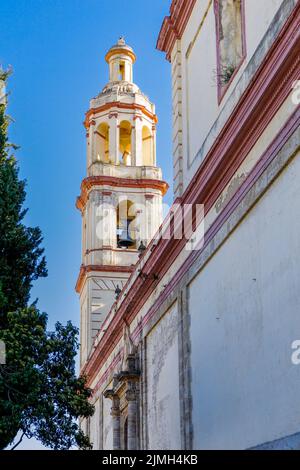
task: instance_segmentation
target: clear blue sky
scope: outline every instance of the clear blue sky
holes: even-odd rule
[[[50,329],[57,320],[64,322],[70,319],[79,326],[79,301],[74,289],[81,261],[81,225],[80,214],[75,208],[75,199],[79,193],[81,180],[85,175],[85,131],[82,123],[89,104],[89,99],[99,93],[108,80],[108,71],[104,56],[109,47],[115,44],[120,35],[124,35],[127,43],[133,47],[137,55],[134,73],[134,80],[156,105],[159,119],[157,142],[158,164],[162,167],[165,180],[170,183],[172,178],[171,133],[171,89],[170,66],[163,54],[154,48],[163,18],[168,12],[170,0],[153,0],[149,3],[138,0],[108,2],[99,0],[6,0],[0,2],[0,63],[3,67],[12,66],[14,72],[9,81],[9,113],[15,120],[10,129],[10,139],[21,147],[17,154],[20,166],[20,176],[27,179],[27,195],[26,206],[30,209],[25,222],[42,227],[49,273],[48,278],[38,281],[33,288],[33,298],[39,297],[39,308],[48,313]],[[166,202],[172,202],[171,190]],[[23,446],[29,448],[35,444],[28,443]]]

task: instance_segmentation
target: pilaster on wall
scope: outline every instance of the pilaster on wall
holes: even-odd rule
[[[174,194],[175,198],[182,195],[183,189],[183,156],[182,133],[182,70],[181,47],[181,41],[177,40],[173,49],[171,57],[172,69],[172,103],[173,125],[173,172]]]
[[[140,388],[140,398],[139,403],[140,407],[139,412],[140,421],[139,425],[140,433],[140,448],[144,450],[148,449],[148,438],[147,434],[148,430],[147,411],[147,353],[147,339],[145,336],[141,341],[139,346],[140,350],[139,356],[140,362],[139,366],[141,371]]]
[[[193,432],[192,415],[191,372],[190,356],[191,352],[190,322],[189,301],[189,289],[184,282],[179,290],[177,300],[179,321],[178,336],[179,369],[179,384],[180,406],[180,415],[181,441],[182,449],[188,450],[193,448]]]

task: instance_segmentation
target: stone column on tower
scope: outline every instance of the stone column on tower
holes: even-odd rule
[[[114,113],[109,116],[110,119],[109,124],[109,154],[111,163],[115,165],[118,165],[119,161],[119,127],[118,114]]]

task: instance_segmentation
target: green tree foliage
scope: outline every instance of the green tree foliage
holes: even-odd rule
[[[47,332],[47,315],[38,311],[36,304],[29,305],[30,291],[34,280],[47,275],[46,264],[41,245],[42,237],[40,229],[28,227],[22,222],[26,213],[23,207],[26,194],[24,181],[19,181],[17,164],[12,151],[17,148],[8,142],[8,128],[10,119],[6,114],[6,99],[1,98],[1,84],[6,83],[7,73],[0,72],[0,339],[6,344],[6,364],[0,365],[0,450],[13,442],[17,434],[38,438],[45,446],[55,449],[68,449],[75,445],[83,449],[91,447],[89,441],[78,426],[78,418],[91,416],[94,410],[88,399],[92,393],[86,386],[84,377],[76,377],[75,366],[75,359],[78,348],[78,331],[69,321],[65,327],[57,322],[54,332]]]

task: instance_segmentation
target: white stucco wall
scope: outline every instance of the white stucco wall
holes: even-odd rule
[[[213,127],[230,96],[234,91],[237,84],[260,44],[283,0],[245,0],[245,24],[246,58],[220,103],[218,103],[218,91],[216,73],[217,69],[216,34],[215,16],[213,3],[208,0],[198,0],[195,5],[191,16],[181,39],[181,71],[180,71],[182,91],[179,95],[175,92],[173,83],[173,109],[177,111],[179,100],[182,114],[183,189],[186,188],[205,155],[197,155],[205,141],[209,136],[206,153],[213,143],[218,134]],[[173,139],[176,140],[178,129],[174,126]],[[174,52],[172,57],[176,58]],[[178,172],[177,168],[173,171]]]
[[[196,39],[192,47],[190,45],[194,39],[198,28],[203,18],[208,2],[198,1],[195,6],[191,17],[181,40],[182,46],[182,88],[183,140],[184,170],[185,180],[187,175],[187,168],[194,158],[218,114],[217,91],[217,86],[215,78],[217,65],[216,54],[216,45],[215,18],[213,6],[210,7],[208,14]],[[191,47],[188,57],[186,52],[190,46]]]
[[[300,291],[299,287],[300,231],[299,205],[300,195],[299,179],[300,175],[300,155],[290,164],[198,276],[190,283],[191,345],[192,392],[193,401],[192,412],[195,449],[243,449],[299,432],[300,426],[300,367],[291,363],[291,343],[300,337]]]
[[[175,304],[164,316],[161,320],[151,331],[147,337],[147,419],[148,449],[181,449],[180,430],[179,386],[178,353],[178,322],[177,307]]]
[[[283,0],[245,0],[245,13],[246,31],[247,61],[249,61],[253,55],[260,42],[271,23]]]

